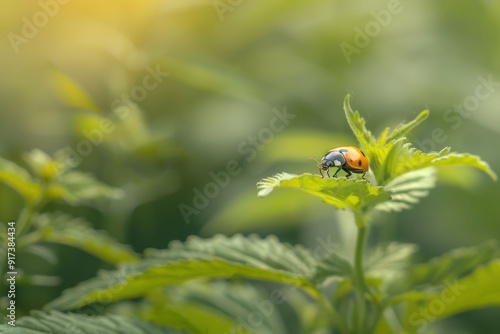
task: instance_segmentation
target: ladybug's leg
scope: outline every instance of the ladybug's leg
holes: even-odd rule
[[[320,174],[323,177],[321,178],[325,178],[325,173],[327,177],[330,178],[329,172],[328,168],[327,170],[323,170],[320,166],[319,170]]]
[[[365,171],[362,176],[362,179],[366,181],[370,184],[371,184],[371,182],[365,178],[367,172]]]
[[[338,168],[336,172],[334,173],[333,177],[337,177],[338,172],[343,168]]]
[[[346,178],[348,178],[352,175],[351,170],[350,172],[347,168],[343,167],[342,169],[347,173]]]

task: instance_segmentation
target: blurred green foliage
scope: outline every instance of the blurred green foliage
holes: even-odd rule
[[[285,194],[275,195],[272,206],[252,196],[256,180],[283,170],[293,173],[316,172],[316,164],[309,157],[319,158],[331,147],[356,144],[342,115],[342,101],[346,93],[352,93],[355,109],[362,110],[372,130],[396,125],[404,118],[412,119],[423,109],[431,109],[431,116],[415,133],[417,148],[431,152],[446,146],[480,155],[498,175],[500,160],[496,145],[500,131],[499,84],[484,85],[484,81],[500,82],[500,3],[490,0],[462,2],[400,1],[400,10],[362,47],[356,46],[359,33],[389,6],[386,0],[360,4],[352,1],[221,1],[231,7],[221,15],[213,1],[197,0],[94,1],[60,3],[45,23],[35,27],[27,40],[13,47],[11,32],[21,37],[36,14],[45,11],[38,2],[6,2],[0,14],[0,30],[4,37],[0,45],[1,75],[0,156],[22,165],[25,152],[37,149],[50,153],[63,152],[64,161],[123,191],[123,197],[91,205],[50,203],[43,209],[48,212],[63,211],[91,222],[94,228],[105,230],[138,253],[149,247],[163,248],[172,240],[185,240],[188,235],[210,236],[215,233],[256,232],[262,235],[274,233],[282,240],[314,247],[317,236],[330,235],[348,251],[353,239],[337,214],[327,206],[305,198],[294,207]],[[459,246],[471,246],[500,235],[499,185],[481,174],[454,168],[440,171],[440,185],[414,208],[392,216],[381,215],[373,233],[382,239],[419,244],[426,259]],[[59,254],[59,264],[42,263],[28,254],[18,259],[21,266],[39,274],[61,276],[61,284],[53,287],[31,287],[19,292],[19,315],[40,308],[66,288],[95,275],[97,269],[109,266],[77,250],[52,245],[48,247]],[[185,204],[193,207],[196,194],[215,182],[210,173],[221,173],[233,159],[242,169],[194,214],[187,225],[179,206]],[[469,333],[490,332],[499,326],[498,317],[468,312],[439,325]],[[0,221],[17,220],[24,200],[4,184],[0,184]],[[269,131],[275,112],[286,110],[295,117],[280,131]],[[347,60],[339,44],[348,43],[360,49]],[[145,78],[157,69],[170,75],[158,78],[158,86],[148,91],[155,82]],[[464,110],[459,105],[478,102]]]

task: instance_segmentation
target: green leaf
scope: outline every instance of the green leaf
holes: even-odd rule
[[[348,123],[361,146],[365,150],[375,145],[375,139],[370,131],[367,130],[365,124],[366,122],[364,118],[360,116],[359,111],[353,111],[350,105],[350,95],[347,95],[344,101],[344,110]]]
[[[479,156],[468,154],[451,153],[445,156],[435,159],[430,162],[430,165],[439,167],[442,166],[449,166],[460,165],[473,167],[478,169],[488,174],[492,179],[496,181],[498,179],[496,174],[490,167],[486,162],[482,161]]]
[[[392,282],[388,288],[388,294],[393,296],[386,301],[388,306],[406,302],[406,309],[402,319],[403,326],[410,333],[415,333],[422,322],[418,321],[421,317],[423,311],[428,311],[433,303],[444,304],[443,308],[450,308],[449,315],[463,309],[490,305],[491,299],[485,298],[484,304],[480,301],[472,301],[477,290],[478,298],[489,289],[494,296],[497,290],[491,288],[490,282],[498,282],[499,277],[495,268],[491,281],[486,275],[480,274],[487,287],[482,293],[480,287],[473,286],[468,293],[470,285],[464,291],[462,282],[469,284],[469,278],[475,275],[469,276],[478,267],[492,262],[497,264],[500,254],[498,244],[495,240],[475,247],[455,249],[447,254],[433,259],[427,263],[414,266],[408,272]],[[433,318],[425,321],[433,320],[447,316],[444,312],[433,312]],[[464,303],[457,306],[447,304],[459,303],[459,297],[467,292],[468,296],[464,299]],[[399,295],[393,294],[399,291]]]
[[[120,189],[110,187],[96,180],[92,175],[76,171],[70,171],[60,176],[58,180],[50,184],[48,191],[48,195],[50,199],[60,199],[74,205],[84,202],[106,198],[118,198],[122,196],[122,193]]]
[[[37,230],[41,237],[41,241],[63,244],[77,248],[87,252],[103,260],[114,264],[122,262],[136,262],[139,258],[128,245],[124,245],[119,243],[104,231],[100,231],[94,230],[90,224],[81,218],[73,218],[68,215],[57,213],[47,213],[37,216],[35,219]]]
[[[318,303],[299,291],[290,289],[291,290],[285,290],[285,295],[287,307],[292,309],[294,313],[292,317],[301,324],[298,330],[294,323],[289,321],[290,315],[286,320],[288,324],[288,333],[292,333],[294,332],[302,334],[329,334],[333,333],[332,328],[332,320],[328,313],[318,306]]]
[[[467,154],[450,153],[451,148],[447,147],[438,152],[425,153],[413,147],[412,144],[407,142],[406,138],[402,138],[390,142],[383,146],[375,146],[368,149],[366,153],[369,159],[370,164],[370,168],[373,172],[379,185],[386,185],[392,180],[399,176],[413,171],[430,167],[437,167],[463,165],[476,168],[485,172],[495,180],[497,178],[494,172],[490,169],[489,165],[478,157],[473,155]]]
[[[422,325],[426,324],[430,321],[434,321],[455,315],[462,312],[487,307],[496,307],[500,306],[500,286],[498,283],[500,279],[500,261],[496,260],[479,267],[474,270],[472,274],[459,280],[453,279],[446,279],[441,289],[434,294],[430,294],[425,298],[410,300],[402,319],[402,323],[406,333],[417,333],[422,331]]]
[[[496,176],[493,171],[489,168],[488,164],[484,162],[478,157],[473,155],[465,154],[450,153],[450,148],[448,147],[438,152],[425,153],[412,147],[410,143],[405,143],[401,146],[397,145],[394,146],[393,152],[395,152],[392,156],[397,157],[396,160],[387,163],[386,171],[392,171],[389,174],[393,177],[415,170],[430,167],[461,165],[477,168],[485,172],[496,180]]]
[[[20,275],[20,279],[18,275],[17,283],[18,281],[21,285],[42,286],[58,286],[62,283],[60,277],[56,276],[40,275]]]
[[[122,196],[121,190],[110,187],[96,180],[92,175],[83,173],[76,171],[67,171],[68,167],[53,159],[41,150],[34,150],[25,155],[25,159],[39,178],[47,182],[46,193],[48,200],[63,200],[73,205],[87,201],[108,198],[117,198]],[[0,158],[0,182],[3,182],[18,192],[31,204],[42,197],[42,187],[39,181],[35,181],[26,170],[9,161]]]
[[[379,245],[373,250],[369,252],[365,262],[365,272],[368,274],[377,274],[389,271],[396,271],[405,269],[410,266],[410,258],[418,249],[416,245],[410,244],[403,244],[393,242],[383,245],[384,244]]]
[[[278,288],[268,292],[256,286],[240,282],[236,284],[227,281],[201,282],[195,281],[187,284],[166,289],[164,293],[151,295],[148,299],[154,304],[142,314],[145,319],[174,328],[195,328],[195,332],[215,334],[243,331],[247,329],[249,333],[257,328],[248,322],[249,315],[257,310],[265,312],[265,316],[258,324],[258,333],[269,334],[286,333],[284,321],[276,305],[285,301],[285,294],[286,288]],[[179,314],[183,315],[181,324],[175,317]]]
[[[376,209],[383,211],[400,211],[404,209],[409,209],[413,204],[418,203],[420,199],[428,195],[430,189],[434,187],[437,181],[435,169],[434,167],[429,167],[427,168],[421,169],[409,172],[398,176],[389,182],[384,188],[391,192],[391,199],[376,206]]]
[[[387,138],[383,138],[383,136],[379,137],[377,141],[377,145],[383,145],[388,142],[402,138],[407,136],[408,133],[428,118],[429,114],[429,110],[424,110],[413,120],[405,124],[402,124],[395,129],[393,131]]]
[[[353,277],[353,269],[351,263],[343,258],[334,253],[330,253],[327,257],[323,258],[318,264],[316,270],[313,280],[318,284],[322,283],[325,279],[333,277]]]
[[[203,313],[204,310],[195,309],[194,311],[186,308],[181,305],[175,304],[162,293],[157,292],[149,296],[148,301],[149,303],[145,305],[141,305],[140,312],[141,319],[152,322],[159,325],[166,326],[179,330],[184,330],[192,334],[207,334],[207,331],[203,332],[199,327],[198,319],[203,318],[205,321],[207,328],[225,329],[231,327],[230,323],[224,323],[224,320],[217,317],[217,315],[212,314],[213,317],[206,319]],[[152,302],[152,306],[148,304]]]
[[[91,317],[83,315],[73,314],[66,314],[55,311],[49,313],[45,313],[38,311],[33,311],[31,315],[16,320],[16,326],[4,325],[0,325],[0,333],[17,334],[61,334],[74,333],[125,334],[170,334],[183,333],[137,319],[128,319],[120,316],[114,315]]]
[[[315,273],[316,260],[309,251],[300,246],[293,246],[281,243],[274,237],[263,239],[254,235],[247,237],[237,235],[230,238],[219,236],[205,240],[195,237],[190,237],[186,243],[172,242],[168,250],[149,250],[146,254],[146,259],[134,265],[123,265],[119,270],[111,272],[101,272],[97,277],[66,291],[63,296],[50,303],[47,308],[68,309],[95,302],[108,302],[143,296],[149,293],[153,288],[179,284],[194,279],[232,278],[236,277],[272,281],[301,287],[313,295],[317,294],[310,279]]]
[[[59,261],[58,257],[55,251],[45,246],[38,244],[29,244],[29,246],[23,251],[31,254],[34,256],[44,260],[51,265],[56,265]],[[32,236],[39,233],[36,231],[31,234],[24,236],[19,240],[19,245],[23,244],[24,240],[28,239]]]
[[[268,195],[276,188],[288,188],[301,190],[321,198],[325,203],[330,204],[340,209],[348,208],[355,210],[363,210],[389,199],[391,194],[380,187],[374,186],[364,180],[340,178],[333,178],[325,179],[318,175],[305,174],[299,175],[294,175],[285,173],[281,173],[271,177],[261,180],[257,185],[259,191],[258,196],[263,197]]]
[[[406,142],[406,138],[401,138],[390,142],[383,146],[372,147],[369,151],[370,153],[369,159],[370,163],[370,167],[375,175],[378,183],[382,185],[386,185],[391,180],[402,174],[418,169],[424,168],[429,166],[424,165],[424,156],[429,163],[435,158],[449,153],[449,148],[438,153],[426,155],[422,152],[412,148],[410,143]]]
[[[407,302],[412,308],[414,305],[419,304],[423,301],[427,301],[432,299],[439,295],[438,293],[434,292],[413,291],[409,291],[401,294],[388,300],[386,305],[389,306],[395,305],[399,303]]]
[[[7,160],[0,158],[0,182],[2,182],[17,192],[22,195],[25,200],[32,203],[41,196],[41,187],[39,183],[32,179],[31,175],[27,171],[16,164]]]
[[[401,293],[412,290],[427,291],[435,291],[435,288],[444,284],[445,280],[454,280],[462,277],[469,273],[478,266],[489,262],[499,257],[500,253],[497,241],[492,241],[484,243],[477,247],[461,248],[452,251],[439,257],[433,259],[427,263],[417,265],[409,269],[406,275],[388,289],[393,293],[397,291]]]
[[[453,299],[453,302],[444,303],[444,310],[436,317],[441,318],[448,317],[461,312],[485,307],[500,306],[500,261],[496,260],[475,270],[472,274],[462,279],[452,283],[452,285],[444,288],[441,293],[441,297],[444,294]],[[427,303],[427,309],[432,305],[432,300]]]
[[[47,307],[58,309],[70,309],[97,302],[113,302],[130,298],[143,297],[154,289],[160,287],[181,284],[190,280],[199,279],[234,278],[239,277],[243,278],[273,281],[305,288],[311,292],[310,283],[306,278],[283,272],[241,264],[232,263],[216,259],[214,260],[194,260],[175,262],[168,262],[163,265],[152,266],[147,268],[142,272],[138,270],[125,270],[101,274],[96,278],[83,283],[73,289],[68,290],[62,297],[50,303]]]

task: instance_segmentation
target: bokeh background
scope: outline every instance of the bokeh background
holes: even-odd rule
[[[52,154],[59,150],[77,150],[103,118],[112,120],[115,130],[95,138],[88,155],[82,156],[77,168],[126,191],[122,199],[86,206],[72,207],[53,203],[44,210],[62,210],[87,219],[98,229],[104,229],[139,252],[151,247],[165,248],[171,240],[185,240],[188,236],[244,233],[275,234],[282,240],[314,247],[321,236],[332,236],[341,251],[348,252],[353,239],[348,218],[315,200],[294,192],[279,193],[265,199],[257,199],[255,183],[262,178],[283,171],[294,173],[316,172],[315,162],[308,157],[320,158],[331,147],[355,143],[342,112],[344,95],[351,94],[353,107],[361,112],[374,133],[412,118],[428,107],[432,116],[413,134],[416,146],[429,152],[450,145],[455,151],[479,154],[499,174],[500,90],[500,2],[492,0],[460,1],[372,1],[365,3],[344,0],[272,1],[254,0],[112,0],[39,1],[4,1],[0,13],[0,156],[23,165],[23,153],[36,148]],[[379,217],[374,224],[372,239],[414,243],[420,246],[422,261],[457,247],[475,245],[500,235],[500,187],[478,171],[448,170],[441,173],[437,188],[411,210]],[[46,263],[27,254],[18,261],[29,272],[61,276],[61,284],[53,287],[33,287],[20,290],[18,300],[23,312],[41,307],[65,289],[94,276],[97,270],[108,266],[82,252],[63,246],[53,248],[61,256],[57,264]],[[500,327],[499,308],[465,313],[434,325],[443,332],[464,333],[492,333]],[[11,189],[0,184],[0,221],[16,219],[23,202]],[[221,175],[234,160],[240,168],[204,202],[195,203],[197,191],[204,193],[216,174]],[[117,118],[117,101],[122,101],[126,93],[136,105],[125,119]],[[144,90],[144,78],[152,71],[160,72],[156,87]],[[274,117],[287,114],[291,116],[277,132],[270,127]],[[454,111],[454,106],[475,101],[463,115]],[[480,80],[493,80],[487,91]],[[489,94],[474,98],[478,89]],[[189,205],[192,209],[188,215],[182,213]]]

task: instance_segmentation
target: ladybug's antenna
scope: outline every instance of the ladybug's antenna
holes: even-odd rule
[[[314,160],[317,164],[318,167],[321,166],[321,162],[319,162],[316,158],[312,157],[310,157],[308,158]]]

